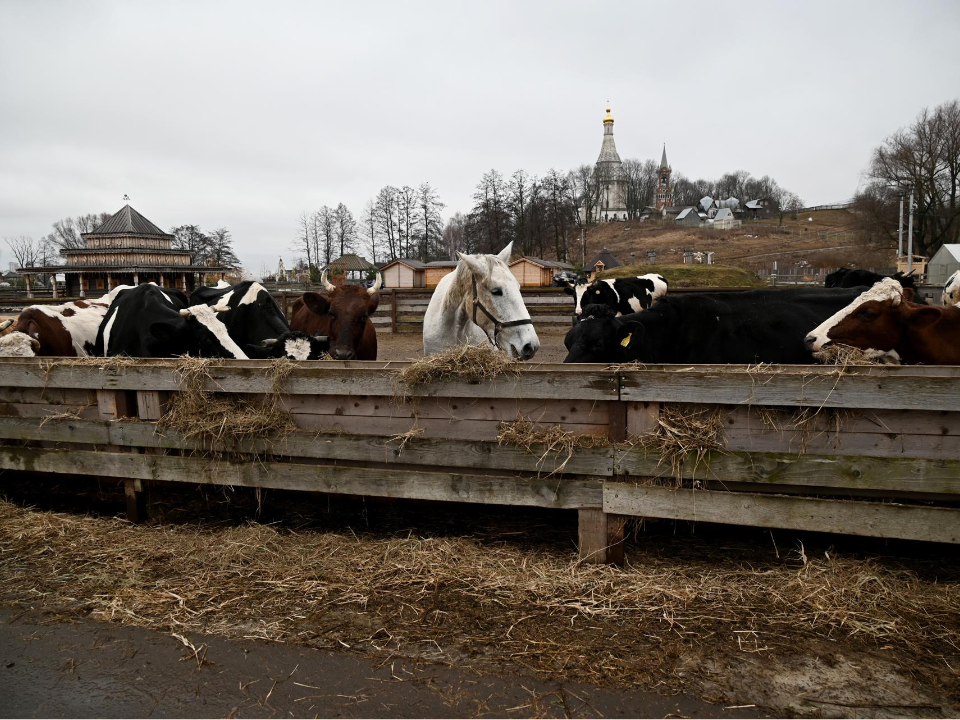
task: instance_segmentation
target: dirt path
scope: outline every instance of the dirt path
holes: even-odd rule
[[[616,691],[579,683],[550,683],[514,674],[477,674],[455,668],[398,660],[374,664],[367,656],[346,652],[334,652],[254,640],[240,641],[196,635],[186,638],[199,651],[200,663],[180,639],[156,632],[87,620],[72,624],[45,624],[42,616],[0,607],[0,715],[7,717],[464,717],[763,717],[756,708],[726,708],[683,695],[669,697],[636,690]]]

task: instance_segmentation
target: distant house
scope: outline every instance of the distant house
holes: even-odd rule
[[[591,278],[596,274],[623,265],[605,246],[591,261],[584,266],[584,271],[588,273]]]
[[[383,280],[383,286],[389,288],[426,288],[425,274],[426,264],[414,259],[397,259],[381,267],[381,273]]]
[[[745,216],[751,219],[761,219],[770,218],[775,212],[777,208],[777,202],[772,198],[767,197],[747,201],[744,208]]]
[[[523,257],[510,263],[509,267],[521,285],[525,287],[547,287],[552,286],[554,276],[557,272],[574,269],[572,265],[566,262],[547,260],[529,257]]]
[[[944,244],[933,256],[926,265],[926,280],[927,284],[943,286],[949,277],[960,268],[960,244]]]
[[[429,289],[435,288],[443,277],[456,269],[459,261],[434,261],[426,264],[424,269],[425,279],[425,286]]]
[[[678,215],[686,209],[686,206],[668,206],[661,209],[661,214],[664,219],[671,220],[675,220]]]
[[[730,208],[720,208],[717,212],[713,219],[712,227],[716,229],[722,229],[724,230],[733,228],[739,226],[739,221],[735,219],[733,212]]]
[[[346,254],[332,261],[328,267],[328,280],[334,284],[341,282],[357,282],[365,280],[368,273],[377,270],[376,266],[356,254]]]
[[[695,207],[687,207],[677,215],[675,222],[679,225],[686,227],[699,227],[701,224],[701,218]]]

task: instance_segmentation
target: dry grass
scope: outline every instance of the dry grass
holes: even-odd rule
[[[844,368],[850,366],[862,366],[892,364],[888,356],[871,351],[867,351],[847,345],[832,344],[814,353],[815,359],[826,365],[836,365]]]
[[[218,455],[218,448],[225,442],[238,442],[246,439],[279,436],[297,429],[289,413],[280,408],[278,400],[283,381],[291,369],[292,362],[279,361],[267,371],[274,372],[273,391],[266,402],[248,399],[238,395],[215,394],[205,390],[206,382],[211,379],[209,369],[222,365],[220,360],[189,357],[178,358],[176,369],[180,391],[171,395],[168,409],[158,423],[159,427],[176,430],[188,444],[194,444],[202,453]]]
[[[692,538],[650,538],[630,551],[627,569],[580,565],[571,546],[538,537],[536,529],[476,537],[429,535],[407,529],[378,534],[345,528],[322,531],[309,526],[217,525],[211,522],[133,526],[122,520],[33,511],[0,500],[0,600],[65,616],[86,616],[183,635],[195,633],[296,642],[319,647],[361,649],[384,657],[415,656],[463,665],[506,660],[546,676],[602,683],[678,687],[677,665],[686,653],[742,653],[744,636],[756,641],[753,652],[785,652],[819,640],[836,647],[884,648],[913,673],[943,684],[956,698],[960,665],[960,576],[955,565],[935,565],[922,560],[858,559],[831,552],[808,557],[802,549],[781,559],[746,544],[724,542],[722,547]]]
[[[545,427],[539,425],[518,413],[517,420],[500,423],[497,439],[499,445],[515,445],[533,453],[536,445],[536,452],[541,453],[538,462],[538,467],[542,467],[546,459],[553,454],[564,459],[551,471],[550,475],[562,473],[573,454],[576,448],[586,448],[606,446],[610,444],[607,437],[574,433],[564,430],[560,424]]]
[[[668,463],[678,486],[682,484],[684,463],[691,458],[694,462],[693,473],[711,452],[721,450],[724,444],[722,414],[717,407],[663,403],[658,418],[658,425],[653,431],[640,437],[637,444],[646,452],[652,451],[660,456],[660,465]]]
[[[427,356],[411,364],[399,373],[399,383],[408,389],[442,380],[458,380],[471,382],[492,379],[505,374],[511,374],[519,378],[521,363],[499,350],[490,346],[461,345],[453,347],[439,353]]]

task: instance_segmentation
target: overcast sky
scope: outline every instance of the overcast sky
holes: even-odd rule
[[[672,168],[691,178],[712,178],[737,169],[772,177],[811,204],[843,201],[855,193],[872,148],[923,109],[960,96],[960,1],[926,2],[593,3],[391,2],[61,2],[0,0],[0,236],[44,236],[57,218],[120,209],[125,192],[139,211],[164,229],[186,223],[231,229],[241,261],[254,272],[289,252],[299,213],[343,202],[360,218],[365,203],[383,186],[431,182],[447,205],[445,215],[470,209],[472,190],[490,167],[508,175],[520,167],[535,175],[597,161],[605,102],[611,102],[620,157],[658,160],[664,140]],[[0,244],[4,266],[11,254]]]

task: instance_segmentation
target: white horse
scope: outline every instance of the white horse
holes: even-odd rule
[[[470,255],[458,253],[460,261],[455,271],[443,277],[436,287],[425,314],[423,329],[424,355],[433,354],[457,345],[479,345],[490,344],[519,359],[526,360],[532,359],[541,345],[521,296],[519,283],[508,267],[513,242],[497,255],[485,254]]]

